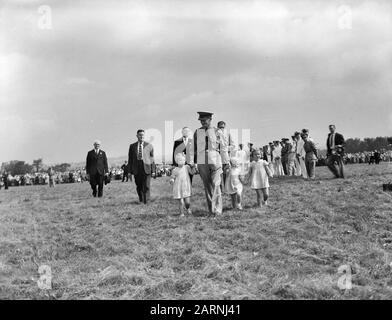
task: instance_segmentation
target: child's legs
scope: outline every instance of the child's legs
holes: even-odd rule
[[[231,199],[233,208],[235,208],[237,203],[237,199],[236,194],[231,194],[230,197],[231,195]]]
[[[262,189],[255,189],[257,197],[257,204],[260,205],[261,205],[262,191]]]
[[[182,214],[184,205],[184,199],[179,199],[177,200],[178,202],[180,214]]]
[[[188,198],[184,198],[183,201],[185,205],[185,208],[188,209],[190,208],[190,197],[186,197]]]
[[[269,197],[269,189],[267,188],[262,188],[261,191],[262,189],[263,197],[264,201],[267,201]]]
[[[241,193],[237,193],[236,196],[236,200],[238,205],[241,205],[242,201],[242,194]]]

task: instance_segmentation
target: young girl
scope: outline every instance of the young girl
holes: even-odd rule
[[[172,172],[172,178],[170,182],[173,186],[173,198],[178,200],[180,212],[180,216],[184,218],[184,205],[186,210],[187,214],[191,214],[190,203],[191,191],[191,187],[190,174],[193,174],[193,171],[190,166],[185,164],[186,160],[184,153],[179,153],[175,156],[175,160],[179,167],[174,168]]]
[[[230,159],[231,167],[227,175],[224,188],[225,193],[230,194],[232,202],[233,209],[242,210],[242,196],[243,186],[242,181],[243,179],[242,174],[242,170],[239,159],[234,157]]]
[[[256,191],[257,199],[257,206],[261,207],[268,204],[267,202],[269,195],[269,182],[268,175],[272,175],[269,167],[269,163],[262,159],[262,155],[260,150],[255,150],[253,156],[255,160],[253,163],[251,163],[249,174],[250,183],[250,187]]]

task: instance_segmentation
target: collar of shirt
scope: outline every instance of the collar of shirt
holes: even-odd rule
[[[188,141],[189,138],[187,137],[183,137],[182,139],[184,144],[187,145]]]
[[[94,150],[97,155],[100,151],[100,149],[94,149]]]

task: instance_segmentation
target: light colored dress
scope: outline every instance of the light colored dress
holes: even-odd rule
[[[172,174],[172,179],[174,179],[173,190],[173,198],[176,199],[181,199],[186,198],[191,196],[191,184],[190,177],[191,169],[189,165],[185,165],[181,167],[182,168],[178,167],[174,168]]]
[[[252,162],[251,164],[251,168],[250,185],[251,189],[256,189],[269,188],[269,181],[267,173],[265,168],[268,164],[268,162],[264,160],[260,159],[260,160]]]
[[[248,173],[250,160],[249,154],[244,150],[237,150],[235,157],[239,159],[239,164],[241,169],[241,173],[242,175],[246,175]]]
[[[283,176],[284,174],[284,173],[281,156],[282,147],[279,145],[280,146],[275,146],[273,152],[272,151],[273,156],[274,174],[277,176]]]
[[[232,194],[237,194],[241,195],[243,190],[243,186],[239,178],[239,177],[242,173],[242,171],[240,167],[232,167],[229,172],[226,178],[224,192],[231,195]]]

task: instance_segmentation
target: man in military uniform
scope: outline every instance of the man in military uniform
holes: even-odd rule
[[[222,215],[222,196],[220,187],[221,183],[222,169],[222,163],[228,163],[228,157],[227,146],[225,146],[225,140],[222,131],[212,126],[211,122],[213,114],[208,112],[198,112],[202,127],[195,131],[193,143],[194,143],[195,163],[197,167],[204,185],[206,198],[209,212],[212,215]]]

